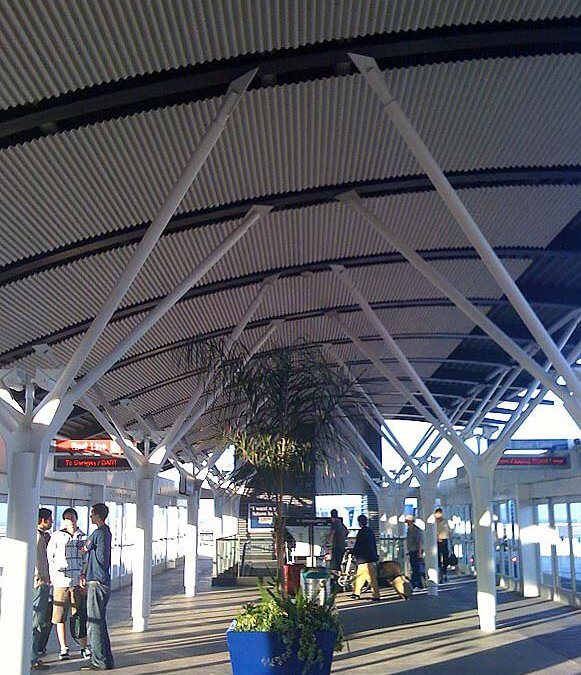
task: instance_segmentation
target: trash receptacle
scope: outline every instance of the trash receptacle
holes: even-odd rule
[[[304,595],[311,601],[320,605],[324,605],[331,598],[331,592],[330,573],[328,569],[324,567],[313,567],[303,569],[301,573],[301,587]]]
[[[299,588],[300,586],[300,578],[301,570],[305,567],[304,564],[298,563],[292,564],[285,564],[283,568],[283,587],[287,595],[294,596]]]

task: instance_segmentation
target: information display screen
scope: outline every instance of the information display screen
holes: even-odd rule
[[[58,472],[81,472],[104,471],[109,471],[130,470],[131,468],[127,460],[123,457],[103,456],[81,456],[83,455],[73,456],[68,457],[64,456],[54,456],[54,470]]]

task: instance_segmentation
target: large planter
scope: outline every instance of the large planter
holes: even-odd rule
[[[289,658],[282,664],[276,663],[276,658],[285,653],[286,648],[280,633],[272,632],[239,632],[232,630],[227,630],[227,640],[229,649],[233,675],[300,675],[305,671],[305,675],[329,675],[333,656],[333,649],[335,638],[335,633],[331,631],[321,631],[316,633],[317,644],[323,652],[323,664],[315,663],[308,670],[304,671],[304,665],[297,657],[298,646],[296,645]]]

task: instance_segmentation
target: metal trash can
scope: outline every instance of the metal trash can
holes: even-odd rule
[[[301,589],[306,598],[311,601],[322,606],[330,600],[331,596],[331,588],[330,573],[328,569],[324,567],[312,567],[301,570]]]

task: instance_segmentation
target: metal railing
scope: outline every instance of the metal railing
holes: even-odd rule
[[[384,535],[380,535],[377,540],[379,559],[382,561],[393,560],[398,562],[403,570],[405,566],[405,537],[391,537]]]
[[[238,576],[240,557],[240,538],[236,535],[229,536],[216,539],[216,572],[217,576]]]

